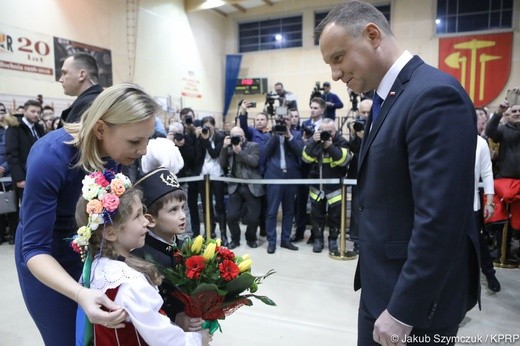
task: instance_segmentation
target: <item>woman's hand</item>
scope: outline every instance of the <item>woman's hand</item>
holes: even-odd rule
[[[91,323],[105,326],[111,328],[123,328],[127,315],[123,308],[118,306],[104,294],[102,292],[95,290],[86,288],[82,288],[78,291],[77,298],[77,302],[84,310]],[[109,312],[103,310],[102,307],[105,307]]]

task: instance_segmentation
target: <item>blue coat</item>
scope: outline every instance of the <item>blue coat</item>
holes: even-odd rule
[[[367,130],[362,145],[358,163],[359,229],[359,247],[360,255],[355,280],[355,289],[362,288],[361,295],[369,313],[375,320],[386,309],[398,320],[421,329],[445,329],[458,326],[467,311],[476,304],[479,294],[478,234],[472,209],[473,205],[474,165],[476,141],[476,128],[473,104],[462,87],[454,78],[426,64],[418,57],[413,57],[400,72],[384,102],[378,118],[370,130],[372,115],[368,118]]]

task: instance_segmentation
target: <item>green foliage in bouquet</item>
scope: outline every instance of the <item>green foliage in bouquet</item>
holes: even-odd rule
[[[273,274],[275,270],[271,270],[263,276],[252,276],[251,271],[252,260],[247,255],[237,256],[230,250],[220,245],[220,239],[215,240],[211,239],[205,240],[201,235],[193,239],[187,239],[181,248],[174,251],[174,255],[176,265],[172,268],[163,268],[163,274],[166,280],[178,289],[170,293],[184,303],[186,314],[193,317],[200,317],[210,322],[210,329],[212,333],[219,328],[217,319],[223,319],[243,305],[251,306],[254,302],[249,298],[256,298],[268,305],[275,306],[274,301],[267,297],[254,294],[258,290],[258,286],[264,279]]]

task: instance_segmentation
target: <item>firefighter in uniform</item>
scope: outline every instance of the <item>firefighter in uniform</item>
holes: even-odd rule
[[[314,179],[337,179],[345,176],[348,169],[348,164],[352,158],[352,153],[347,149],[348,145],[348,141],[338,133],[334,120],[325,118],[322,121],[318,129],[309,140],[304,148],[302,156],[304,162],[311,164],[309,178]],[[327,221],[329,228],[328,246],[330,253],[338,253],[338,246],[337,242],[341,213],[341,187],[339,183],[337,184],[323,184],[311,185],[309,195],[311,202],[311,221],[312,231],[315,241],[313,247],[313,252],[319,253],[324,249],[324,229]]]

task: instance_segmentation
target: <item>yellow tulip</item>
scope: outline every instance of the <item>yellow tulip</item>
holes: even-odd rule
[[[191,251],[196,254],[199,254],[202,248],[202,245],[204,241],[202,235],[198,235],[193,241],[193,242],[191,246]]]
[[[222,239],[218,238],[216,240],[217,247],[218,245],[220,248],[221,244],[221,240]]]
[[[207,245],[205,250],[202,256],[207,261],[208,261],[213,258],[213,257],[215,253],[216,243],[211,243]]]
[[[247,259],[238,264],[238,269],[239,267],[240,273],[241,273],[245,271],[249,270],[253,262],[251,259]]]
[[[242,258],[242,260],[246,260],[250,258],[250,255],[249,254],[245,254],[241,256]]]

